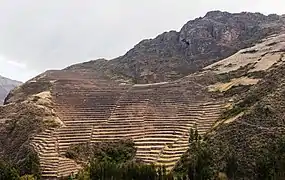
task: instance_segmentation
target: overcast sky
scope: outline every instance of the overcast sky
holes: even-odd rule
[[[152,38],[165,31],[174,30],[179,30],[187,21],[200,16],[204,16],[207,11],[214,10],[220,10],[232,12],[250,11],[253,12],[285,14],[285,0],[239,0],[235,1],[223,0],[0,0],[0,75],[19,80],[24,81],[48,69],[60,69],[72,64],[76,63],[104,57],[109,59],[123,54],[141,40],[147,38]]]

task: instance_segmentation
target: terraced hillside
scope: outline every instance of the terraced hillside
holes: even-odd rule
[[[134,140],[137,151],[136,158],[148,163],[153,163],[159,165],[165,165],[168,170],[172,169],[183,153],[187,150],[189,129],[196,126],[202,135],[214,127],[226,123],[231,123],[234,119],[219,121],[224,108],[235,101],[236,97],[243,98],[242,94],[235,93],[236,88],[256,84],[264,77],[264,73],[270,72],[272,68],[283,64],[284,58],[284,33],[266,38],[255,46],[240,51],[236,54],[211,66],[206,67],[203,71],[195,73],[175,81],[150,84],[130,84],[112,80],[99,73],[88,70],[68,70],[48,71],[36,77],[10,93],[6,100],[5,106],[1,107],[1,121],[5,126],[0,127],[2,148],[2,154],[15,154],[16,159],[24,155],[26,151],[24,144],[32,146],[39,157],[42,176],[46,178],[56,178],[75,173],[80,169],[81,165],[72,160],[65,157],[65,153],[71,145],[104,141],[112,141],[126,138]],[[14,117],[16,111],[19,116],[19,118]],[[240,62],[236,59],[245,60]]]
[[[233,107],[237,101],[242,100],[250,89],[258,86],[268,74],[277,67],[284,65],[284,32],[262,39],[256,38],[248,44],[260,41],[252,47],[240,50],[231,56],[232,52],[224,52],[228,57],[209,66],[205,67],[209,62],[200,64],[200,70],[173,81],[161,82],[169,78],[159,78],[142,82],[160,82],[149,84],[136,84],[137,82],[124,79],[127,73],[123,74],[117,73],[123,69],[116,65],[116,77],[112,77],[112,70],[104,72],[95,70],[91,62],[73,66],[63,70],[47,71],[24,84],[10,93],[5,101],[5,105],[0,107],[0,156],[20,166],[26,165],[29,160],[27,154],[36,154],[39,158],[39,164],[43,178],[54,179],[75,173],[81,168],[81,164],[77,164],[74,160],[64,157],[71,145],[104,141],[113,141],[121,139],[133,139],[137,150],[136,158],[146,163],[153,163],[157,165],[165,165],[168,170],[172,169],[181,156],[188,149],[188,134],[190,129],[196,125],[200,134],[205,134],[212,130],[234,122],[241,114],[231,114],[221,118],[225,109]],[[100,63],[100,67],[106,68],[103,61],[94,61]],[[262,36],[268,33],[262,28],[258,30],[262,31]],[[212,62],[218,60],[214,52]],[[259,14],[250,14],[253,16],[264,17]],[[211,13],[206,16],[207,23],[210,17]],[[228,14],[218,12],[219,16]],[[279,23],[280,17],[273,16],[277,19]],[[245,13],[241,17],[248,17]],[[142,76],[141,81],[147,74]],[[244,44],[238,47],[243,48]],[[203,40],[203,44],[208,42]]]
[[[137,148],[136,158],[148,163],[163,164],[170,170],[187,148],[187,140],[189,129],[196,124],[200,132],[204,133],[211,127],[218,117],[223,107],[223,103],[207,95],[206,91],[207,87],[203,88],[198,84],[190,81],[139,85],[121,84],[109,80],[99,79],[97,81],[95,76],[87,72],[83,73],[74,71],[50,71],[37,79],[37,81],[49,81],[53,84],[49,95],[53,101],[53,106],[54,112],[61,121],[61,125],[56,128],[51,128],[47,129],[33,137],[31,143],[35,149],[39,154],[43,177],[57,177],[66,176],[78,170],[81,167],[73,161],[64,157],[69,146],[86,142],[112,141],[122,139],[133,139]]]

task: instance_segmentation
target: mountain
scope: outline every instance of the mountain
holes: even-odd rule
[[[272,163],[266,153],[267,151],[274,157],[274,151],[280,142],[278,142],[285,132],[284,114],[285,106],[284,92],[285,54],[285,31],[280,34],[271,36],[264,39],[253,47],[239,51],[238,53],[228,58],[213,64],[204,69],[220,74],[225,80],[210,86],[211,91],[216,91],[223,92],[221,97],[228,99],[228,108],[223,111],[221,116],[214,125],[212,130],[207,133],[210,140],[210,146],[218,152],[216,166],[222,169],[224,164],[222,155],[229,149],[233,152],[238,159],[238,171],[241,176],[235,178],[240,179],[254,179],[261,162]],[[275,164],[270,166],[277,169],[279,165]],[[266,168],[260,170],[264,173]]]
[[[10,91],[11,90],[20,85],[21,84],[22,84],[21,82],[13,80],[0,76],[0,104],[3,104],[4,100]]]
[[[11,91],[0,108],[0,157],[16,165],[22,174],[33,174],[31,166],[39,166],[43,177],[48,179],[64,177],[77,172],[86,164],[66,155],[74,148],[79,149],[86,144],[114,141],[129,138],[133,140],[137,149],[135,158],[145,163],[152,163],[165,166],[168,171],[172,170],[183,154],[188,149],[189,129],[196,127],[199,133],[207,138],[216,153],[216,168],[221,171],[225,162],[220,159],[224,149],[220,146],[234,149],[239,160],[239,170],[243,176],[241,179],[252,179],[255,167],[254,161],[260,154],[258,149],[265,148],[265,141],[274,142],[275,137],[280,135],[284,129],[283,91],[285,59],[285,39],[284,16],[272,15],[267,16],[257,13],[232,13],[213,11],[200,18],[190,21],[178,32],[170,31],[150,40],[144,40],[124,55],[112,60],[101,59],[73,65],[61,70],[46,71]]]
[[[139,43],[132,49],[122,56],[109,61],[102,59],[71,66],[66,69],[89,69],[101,72],[114,79],[123,79],[138,83],[147,83],[160,82],[177,79],[201,69],[206,66],[221,59],[225,58],[233,54],[239,50],[252,45],[264,37],[275,32],[279,32],[284,26],[284,17],[272,14],[273,15],[266,16],[259,13],[238,13],[232,14],[227,12],[213,11],[208,13],[203,17],[197,18],[186,23],[179,32],[174,31],[166,32],[157,36],[156,38],[144,40]]]

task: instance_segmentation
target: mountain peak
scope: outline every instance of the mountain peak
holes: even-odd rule
[[[143,40],[136,45],[124,55],[109,61],[99,62],[89,62],[76,66],[85,69],[91,69],[118,80],[124,80],[140,83],[150,83],[167,81],[177,79],[189,74],[195,72],[212,63],[218,61],[231,55],[241,49],[250,46],[269,34],[273,34],[280,31],[285,24],[278,15],[274,15],[266,16],[262,14],[245,12],[232,14],[228,12],[218,11],[210,11],[203,17],[188,21],[179,32],[173,31],[163,33],[152,39]]]
[[[207,12],[205,16],[203,17],[212,17],[210,18],[214,17],[217,18],[215,17],[224,16],[231,16],[232,14],[228,12],[224,11],[216,10],[211,11]]]

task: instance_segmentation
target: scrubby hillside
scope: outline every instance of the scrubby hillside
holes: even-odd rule
[[[233,54],[239,50],[254,44],[264,37],[275,32],[279,32],[284,26],[285,21],[281,16],[275,15],[266,16],[259,13],[240,13],[232,14],[227,12],[213,11],[208,13],[204,16],[190,21],[185,24],[179,32],[174,31],[166,32],[153,39],[143,40],[132,49],[122,56],[109,61],[102,59],[72,66],[66,69],[90,69],[104,73],[115,79],[125,79],[137,83],[147,83],[160,82],[177,79],[196,71],[210,64]]]
[[[210,142],[211,146],[217,147],[216,151],[220,151],[218,157],[222,154],[219,148],[222,142],[223,146],[233,150],[238,158],[239,168],[239,172],[249,178],[253,176],[257,167],[256,162],[260,160],[268,161],[268,165],[270,160],[262,159],[265,153],[269,151],[270,154],[270,148],[276,146],[277,141],[285,132],[285,124],[284,120],[285,102],[284,90],[285,86],[285,81],[284,77],[285,73],[285,67],[284,60],[285,48],[283,51],[283,61],[279,62],[279,65],[271,69],[258,84],[249,89],[245,94],[236,98],[236,101],[231,108],[224,112],[223,116],[221,117],[223,122],[210,134],[211,139]]]
[[[200,74],[203,82],[211,82],[207,89],[218,99],[222,99],[227,100],[227,107],[215,123],[210,131],[206,134],[207,150],[204,149],[203,143],[200,150],[204,153],[209,153],[206,160],[212,165],[197,167],[201,169],[206,168],[217,175],[218,172],[234,173],[234,179],[280,179],[284,179],[284,174],[285,170],[283,164],[285,152],[284,149],[284,133],[285,129],[284,120],[284,96],[285,50],[285,34],[283,32],[263,39],[257,44],[249,48],[243,49],[231,56],[225,59],[204,68],[202,72],[195,74]],[[187,152],[175,170],[178,174],[185,172],[189,166],[189,159],[195,160],[194,152]],[[198,153],[202,153],[194,149]],[[182,79],[190,78],[186,77]]]
[[[11,163],[20,169],[21,174],[30,174],[38,170],[39,166],[38,157],[34,148],[30,145],[32,136],[41,132],[46,129],[58,127],[61,123],[61,122],[53,110],[53,105],[50,92],[51,84],[50,82],[37,81],[37,83],[32,82],[28,82],[12,90],[5,101],[5,105],[0,107],[0,156],[4,160]]]

